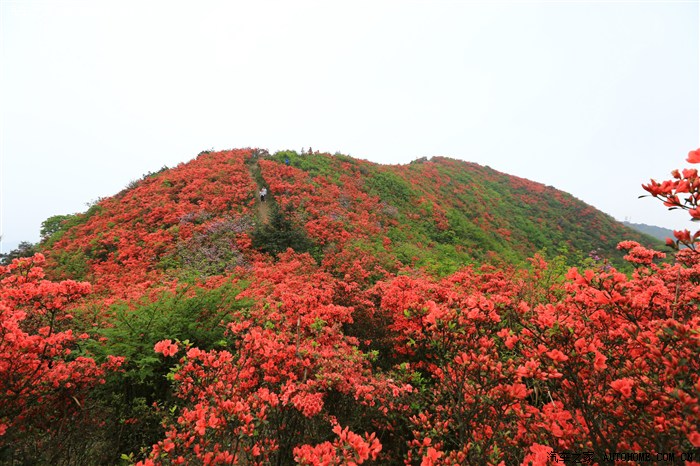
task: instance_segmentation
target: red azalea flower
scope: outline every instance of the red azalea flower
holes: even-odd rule
[[[698,150],[691,151],[688,153],[687,162],[692,163],[700,163],[700,149],[696,149]]]
[[[160,352],[166,357],[175,355],[178,351],[177,343],[173,343],[170,339],[166,340],[163,340],[156,343],[154,347],[155,352]]]

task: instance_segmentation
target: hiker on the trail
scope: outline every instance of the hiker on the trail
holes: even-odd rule
[[[286,157],[285,159],[285,163],[288,167],[290,164],[290,162],[289,157]]]
[[[261,202],[265,202],[265,198],[267,193],[267,191],[266,187],[262,187],[259,194],[260,194],[260,200]]]

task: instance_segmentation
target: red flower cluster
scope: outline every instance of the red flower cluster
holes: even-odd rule
[[[45,280],[42,266],[45,262],[44,255],[38,254],[33,257],[16,259],[9,266],[0,266],[0,444],[10,444],[15,440],[36,431],[50,433],[80,414],[87,391],[101,382],[106,369],[115,369],[122,361],[118,358],[113,358],[103,366],[97,365],[93,359],[81,356],[73,357],[72,352],[78,344],[78,339],[85,339],[88,335],[82,334],[77,339],[71,327],[73,317],[68,311],[71,305],[90,292],[90,284],[72,281],[52,282]]]
[[[165,357],[174,356],[178,352],[178,348],[177,343],[173,343],[170,339],[160,341],[154,345],[154,351],[158,353],[162,353]]]
[[[256,187],[245,162],[251,157],[248,149],[213,153],[203,153],[195,160],[171,170],[149,176],[113,197],[101,201],[84,214],[77,214],[78,224],[56,242],[48,256],[50,266],[54,273],[68,274],[78,268],[84,271],[85,277],[94,277],[95,292],[108,294],[112,301],[119,299],[138,299],[153,287],[163,282],[163,271],[168,262],[180,267],[176,254],[178,245],[187,245],[188,240],[199,233],[206,235],[208,228],[225,218],[241,219],[250,215]],[[246,231],[238,232],[237,239],[244,245],[250,244]],[[66,263],[73,267],[67,270]]]
[[[699,206],[700,196],[700,180],[697,169],[684,169],[672,171],[673,180],[666,180],[660,183],[652,179],[649,184],[642,186],[652,196],[661,200],[668,209],[682,209],[687,211],[693,220],[700,219],[700,210]],[[700,232],[695,232],[692,236],[688,230],[674,232],[675,239],[667,238],[667,244],[678,249],[681,245],[695,250],[695,244],[700,236]],[[690,151],[686,160],[690,163],[700,163],[700,149],[694,151]],[[680,196],[685,195],[682,200]]]
[[[333,443],[327,442],[314,446],[304,445],[294,449],[294,459],[298,464],[312,466],[339,466],[343,465],[354,466],[362,464],[369,459],[376,459],[382,447],[374,434],[366,434],[364,438],[350,431],[347,427],[343,429],[337,423],[333,428],[333,432],[339,437]]]

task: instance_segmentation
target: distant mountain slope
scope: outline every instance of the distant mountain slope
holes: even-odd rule
[[[674,238],[673,230],[665,228],[652,225],[633,223],[625,221],[623,224],[628,227],[663,241],[667,238]]]
[[[381,165],[340,155],[281,152],[269,157],[265,151],[243,149],[200,154],[196,159],[146,177],[115,196],[103,200],[84,213],[66,217],[39,246],[48,252],[53,271],[56,276],[89,279],[100,289],[115,292],[115,299],[139,296],[154,283],[190,277],[206,278],[228,271],[289,247],[308,251],[333,273],[349,273],[354,261],[371,262],[373,269],[396,271],[407,265],[415,265],[442,276],[470,263],[492,262],[521,263],[538,251],[578,251],[585,256],[592,250],[618,264],[622,255],[616,249],[617,242],[628,239],[661,248],[660,244],[562,191],[471,163],[440,157],[404,165]],[[269,218],[261,222],[256,193],[261,186],[268,186]]]

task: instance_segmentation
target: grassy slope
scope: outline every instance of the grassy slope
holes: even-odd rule
[[[288,153],[275,159],[279,162],[289,156],[292,166],[307,172],[310,179],[323,179],[337,184],[342,174],[361,176],[362,190],[377,199],[376,213],[386,235],[392,240],[391,252],[404,264],[415,263],[428,267],[441,274],[453,271],[464,263],[501,260],[511,263],[521,263],[536,252],[546,250],[553,255],[566,250],[570,255],[587,255],[593,251],[619,265],[623,256],[615,249],[618,242],[628,239],[660,249],[663,243],[626,227],[608,215],[559,190],[471,163],[444,158],[395,166],[378,165],[345,157],[322,154],[304,155]]]

